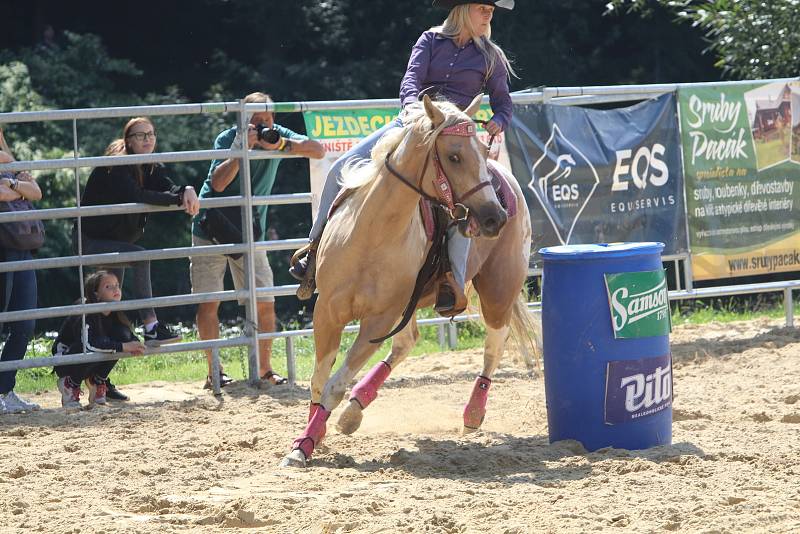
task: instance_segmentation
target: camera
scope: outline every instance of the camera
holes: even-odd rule
[[[278,142],[281,136],[275,128],[271,128],[262,123],[255,126],[257,137],[260,140],[270,144],[274,144]]]

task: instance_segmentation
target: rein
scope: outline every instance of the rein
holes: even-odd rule
[[[482,181],[468,191],[459,199],[455,195],[451,182],[442,167],[435,138],[433,142],[433,147],[427,154],[416,185],[400,173],[391,163],[390,159],[394,151],[389,152],[386,156],[384,163],[389,172],[414,191],[433,204],[441,208],[452,221],[465,221],[469,215],[469,210],[463,203],[471,196],[483,188],[491,185],[491,180]],[[476,127],[473,121],[463,121],[445,128],[438,134],[439,136],[450,135],[465,137],[472,137],[476,135]],[[421,185],[429,164],[431,151],[434,153],[434,164],[436,168],[436,177],[434,181],[434,185],[437,193],[436,197],[428,194],[422,189]]]

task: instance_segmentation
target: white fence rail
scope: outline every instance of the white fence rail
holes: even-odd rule
[[[399,107],[399,99],[329,101],[252,104],[233,102],[0,113],[0,124],[71,120],[76,157],[50,160],[22,161],[0,165],[0,171],[73,169],[75,173],[76,191],[80,191],[79,168],[160,162],[169,163],[241,157],[243,175],[241,196],[201,200],[201,207],[308,204],[312,201],[310,193],[276,195],[253,197],[250,190],[249,160],[294,157],[281,152],[237,150],[205,150],[108,157],[77,157],[77,120],[222,113],[237,112],[239,128],[244,128],[246,114],[264,111],[291,112]],[[135,310],[146,306],[165,307],[216,301],[246,301],[245,335],[233,338],[181,343],[148,350],[144,356],[212,349],[214,368],[219,369],[219,348],[249,346],[248,364],[250,381],[258,380],[258,339],[286,338],[287,375],[293,383],[297,378],[292,339],[296,337],[312,335],[311,329],[264,333],[255,332],[257,296],[293,296],[297,285],[256,288],[250,261],[245,261],[249,288],[241,290],[166,296],[112,303],[83,304],[0,313],[0,322],[58,317],[115,310]],[[244,253],[246,258],[258,251],[294,250],[306,242],[305,238],[253,242],[252,209],[245,209],[247,239],[242,244],[158,249],[136,252],[70,256],[0,263],[0,273],[17,271],[72,267],[105,265],[135,261],[173,259],[199,255]],[[675,84],[541,88],[514,93],[511,100],[518,104],[545,102],[564,105],[579,105],[640,100],[676,90],[680,87],[711,85],[738,85],[750,81],[691,84]],[[786,325],[793,326],[793,290],[800,288],[800,281],[780,282],[692,289],[688,256],[673,256],[663,260],[675,261],[676,285],[680,288],[679,262],[684,261],[684,289],[670,292],[670,300],[677,300],[765,292],[783,292]],[[160,207],[144,204],[120,204],[102,206],[57,208],[17,213],[0,213],[0,223],[19,220],[79,218],[101,215],[169,211],[176,211],[179,207]],[[0,363],[0,371],[126,358],[133,355],[87,353]],[[455,323],[478,319],[478,315],[462,315],[451,321],[444,318],[418,320],[420,326],[438,326],[440,343],[444,346],[446,336],[451,347],[455,346]],[[219,393],[218,373],[214,372],[214,392]],[[531,311],[540,311],[538,304],[530,304]],[[346,328],[348,332],[358,331],[354,325]]]

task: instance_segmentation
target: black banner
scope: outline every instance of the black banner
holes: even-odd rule
[[[531,212],[534,238],[533,252],[544,246],[594,243],[659,241],[665,244],[664,254],[687,252],[680,141],[674,94],[668,94],[630,107],[611,110],[600,110],[569,106],[542,104],[515,106],[512,124],[505,137],[514,176],[519,180]]]

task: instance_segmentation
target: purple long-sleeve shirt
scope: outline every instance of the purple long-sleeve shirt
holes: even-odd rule
[[[402,106],[418,100],[419,92],[431,86],[436,86],[440,95],[463,109],[480,93],[485,85],[490,97],[490,103],[496,123],[504,129],[510,122],[512,114],[512,102],[509,93],[508,75],[507,70],[501,61],[496,62],[492,74],[486,80],[486,73],[488,68],[486,60],[472,40],[460,48],[453,40],[433,31],[426,31],[419,38],[412,50],[406,72],[401,83],[400,98]]]

